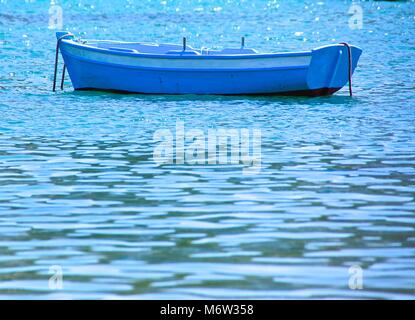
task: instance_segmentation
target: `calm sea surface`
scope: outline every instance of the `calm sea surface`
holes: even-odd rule
[[[74,92],[67,78],[64,92],[51,93],[55,41],[54,30],[48,30],[50,0],[0,0],[0,298],[366,298],[415,298],[415,2],[354,1],[363,8],[363,28],[354,30],[349,27],[351,1],[205,1],[73,0],[59,1],[63,12],[63,27],[84,38],[179,42],[186,35],[191,46],[216,48],[239,46],[240,36],[246,36],[247,45],[263,51],[305,50],[325,44],[347,41],[361,47],[364,51],[354,77],[354,98],[348,98],[346,88],[333,96],[318,98],[119,95],[95,92]],[[157,129],[174,129],[176,121],[183,121],[187,129],[230,128],[259,128],[262,132],[262,170],[257,174],[244,176],[240,165],[157,165],[153,160],[154,134]],[[54,271],[57,277],[62,270],[64,287],[55,291],[48,281]],[[363,290],[351,290],[348,285],[361,273],[363,277]]]

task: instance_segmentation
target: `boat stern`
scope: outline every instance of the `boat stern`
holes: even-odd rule
[[[67,38],[71,38],[69,36],[75,37],[74,36],[74,35],[68,31],[57,31],[56,34],[56,38],[59,39],[63,37]],[[66,37],[67,36],[69,37]]]
[[[312,51],[312,57],[307,76],[307,81],[308,87],[312,90],[318,90],[325,89],[328,93],[332,93],[340,89],[346,85],[349,80],[349,59],[347,46],[343,44],[335,44],[317,48]],[[360,48],[350,45],[351,53],[351,70],[353,74],[356,67],[362,51]]]

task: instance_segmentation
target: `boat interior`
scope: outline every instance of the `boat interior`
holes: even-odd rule
[[[170,55],[210,55],[241,55],[258,54],[257,50],[242,47],[238,48],[225,48],[221,50],[214,50],[207,48],[195,49],[186,45],[168,44],[141,43],[106,41],[88,41],[84,44],[89,46],[114,51],[132,53],[157,54]]]

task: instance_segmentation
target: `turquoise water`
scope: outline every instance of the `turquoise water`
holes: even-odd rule
[[[347,41],[361,47],[364,51],[354,77],[354,98],[348,98],[346,88],[333,96],[320,98],[177,96],[120,95],[94,92],[73,92],[68,79],[63,92],[51,93],[51,84],[55,42],[54,31],[48,29],[50,1],[0,0],[0,298],[288,298],[415,298],[415,2],[354,1],[363,8],[363,29],[350,29],[348,11],[352,1],[133,1],[119,0],[59,1],[63,11],[63,27],[84,38],[179,42],[184,35],[191,46],[217,48],[238,45],[243,34],[248,45],[265,52],[309,49],[323,44]],[[177,121],[184,121],[186,128],[260,128],[262,132],[262,169],[257,175],[242,175],[240,165],[157,165],[153,160],[154,134],[157,129],[173,129]],[[359,266],[363,273],[363,290],[350,290],[350,266]],[[52,266],[60,267],[63,274],[63,289],[49,287]]]

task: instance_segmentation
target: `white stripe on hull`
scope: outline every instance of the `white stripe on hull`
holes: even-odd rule
[[[61,45],[61,50],[70,55],[76,57],[81,58],[100,63],[104,63],[122,65],[126,67],[145,68],[178,69],[182,68],[185,69],[239,69],[243,70],[248,69],[290,67],[307,67],[310,63],[311,59],[311,55],[306,53],[303,55],[274,57],[262,58],[255,57],[251,59],[247,58],[221,58],[217,56],[197,58],[163,58],[145,57],[141,54],[137,54],[137,56],[114,54],[109,51],[103,50],[102,52],[85,49],[85,48],[67,45],[63,41]]]

